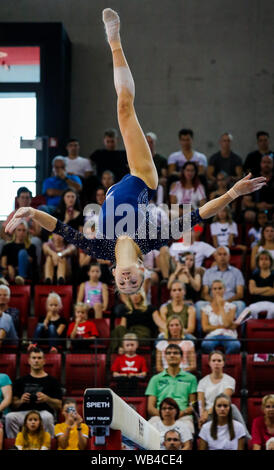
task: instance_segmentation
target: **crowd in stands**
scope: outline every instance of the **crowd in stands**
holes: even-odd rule
[[[144,281],[141,291],[131,295],[120,294],[114,291],[113,267],[110,261],[93,258],[60,237],[38,227],[33,220],[22,221],[11,236],[4,231],[14,212],[2,223],[0,245],[0,448],[4,448],[4,439],[12,439],[11,447],[21,450],[38,449],[83,450],[87,448],[90,434],[79,409],[79,396],[67,393],[63,369],[57,378],[46,371],[48,357],[78,354],[93,356],[98,363],[101,352],[107,356],[104,384],[123,397],[147,397],[146,417],[161,433],[161,450],[213,450],[274,449],[274,382],[268,382],[273,389],[259,390],[257,395],[262,411],[250,422],[247,411],[235,399],[240,397],[240,387],[235,378],[224,372],[229,357],[245,358],[248,351],[247,324],[235,321],[246,311],[254,321],[269,322],[268,337],[273,342],[266,351],[258,341],[254,361],[268,364],[274,377],[274,198],[274,154],[270,149],[270,135],[264,131],[257,132],[257,148],[243,159],[232,150],[233,137],[228,132],[220,136],[218,151],[208,157],[194,148],[194,132],[190,129],[181,129],[178,134],[180,148],[166,158],[156,151],[157,137],[153,131],[145,134],[160,179],[156,197],[151,203],[158,216],[168,218],[173,204],[182,205],[189,202],[194,209],[223,194],[247,172],[267,177],[267,184],[259,191],[236,200],[209,220],[192,228],[190,246],[183,245],[183,239],[171,240],[169,245],[144,255]],[[66,146],[67,156],[57,155],[52,162],[52,172],[43,182],[42,195],[45,201],[37,207],[91,238],[95,236],[96,213],[85,209],[90,203],[102,206],[109,188],[129,172],[125,150],[118,150],[118,132],[114,129],[106,129],[103,139],[103,148],[93,151],[88,159],[80,156],[80,145],[77,139],[70,139]],[[11,378],[1,360],[8,353],[18,355],[18,362],[27,353],[27,365]],[[24,320],[18,302],[14,308],[13,298],[22,287],[29,287],[31,304]],[[31,206],[34,200],[28,187],[20,187],[17,192],[15,208]],[[33,300],[38,286],[45,287],[43,308],[35,309]],[[72,286],[69,308],[65,306],[63,295],[67,286]],[[206,358],[207,374],[201,366],[201,357]]]

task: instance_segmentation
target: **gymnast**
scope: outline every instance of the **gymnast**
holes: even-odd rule
[[[88,254],[99,259],[106,259],[116,263],[113,273],[118,290],[125,294],[132,294],[137,292],[142,286],[144,279],[144,268],[142,260],[143,255],[154,249],[159,249],[168,243],[168,239],[163,239],[157,227],[157,238],[151,238],[148,234],[147,213],[143,218],[146,234],[138,237],[139,226],[135,233],[113,231],[113,236],[109,237],[105,226],[111,221],[114,228],[121,219],[121,214],[111,216],[107,209],[107,204],[112,196],[115,210],[120,204],[130,204],[134,209],[135,222],[140,216],[140,204],[146,207],[155,193],[158,185],[158,176],[148,144],[138,121],[134,107],[135,85],[121,45],[120,32],[120,19],[116,12],[108,8],[103,11],[103,20],[109,45],[112,53],[114,73],[114,83],[117,94],[117,108],[119,125],[126,151],[130,174],[126,175],[109,189],[106,198],[99,215],[99,228],[94,239],[89,239],[79,232],[46,213],[32,208],[20,208],[7,225],[5,231],[11,233],[22,219],[31,218],[47,230],[63,236],[66,241],[80,247]],[[250,193],[259,189],[266,184],[266,178],[260,177],[251,179],[251,172],[235,184],[227,193],[207,203],[195,211],[191,212],[191,227],[203,219],[210,218],[239,196]],[[183,223],[183,216],[179,221],[180,228]]]

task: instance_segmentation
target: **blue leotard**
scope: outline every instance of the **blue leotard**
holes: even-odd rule
[[[156,238],[151,238],[149,229],[148,214],[144,209],[152,198],[156,191],[148,187],[141,178],[131,175],[125,175],[121,181],[111,187],[107,194],[106,200],[102,206],[99,216],[99,230],[96,235],[96,238],[90,240],[85,237],[83,233],[77,231],[58,220],[56,227],[53,232],[59,234],[69,243],[71,243],[82,249],[91,256],[96,258],[109,260],[113,262],[115,259],[115,248],[116,240],[120,233],[114,233],[110,239],[106,230],[106,225],[111,217],[110,224],[115,228],[117,224],[123,217],[123,215],[115,215],[115,209],[121,204],[130,204],[134,213],[134,219],[138,228],[137,222],[141,220],[141,224],[142,230],[136,230],[135,233],[128,233],[140,247],[142,253],[145,254],[155,249],[159,249],[163,246],[168,244],[169,238],[171,238],[171,227],[174,221],[169,224],[170,237],[163,239],[161,237],[162,233],[159,227],[155,227]],[[202,220],[198,210],[191,212],[191,225],[192,227]],[[112,217],[112,211],[108,211],[108,204],[110,200],[114,210],[114,217]],[[182,231],[183,222],[183,218],[179,218],[179,227]],[[124,230],[121,234],[125,234]],[[140,203],[142,205],[140,210]]]

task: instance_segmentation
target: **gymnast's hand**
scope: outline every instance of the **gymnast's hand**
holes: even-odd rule
[[[265,185],[266,185],[266,178],[264,177],[259,177],[251,179],[252,175],[250,172],[249,174],[240,180],[236,183],[234,185],[228,193],[232,192],[231,193],[233,196],[235,191],[235,196],[234,198],[247,194],[251,193],[260,189]]]
[[[5,232],[10,233],[12,233],[16,228],[22,221],[23,220],[28,220],[34,217],[35,211],[36,210],[30,207],[24,207],[19,209],[18,209],[12,218],[8,223],[5,228]]]

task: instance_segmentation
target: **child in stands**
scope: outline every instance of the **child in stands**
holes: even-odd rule
[[[89,306],[81,302],[77,302],[74,307],[75,311],[75,321],[70,323],[68,329],[67,335],[70,339],[78,341],[73,342],[73,347],[81,350],[87,348],[86,340],[94,339],[99,336],[96,326],[94,322],[88,318],[88,314]]]
[[[62,411],[65,421],[61,423],[57,423],[55,426],[55,436],[58,442],[58,450],[85,450],[87,443],[89,435],[89,431],[88,426],[84,423],[82,418],[77,412],[76,408],[77,404],[75,399],[69,398],[64,401]]]
[[[27,413],[25,417],[23,426],[22,431],[18,433],[15,441],[15,445],[18,450],[49,450],[51,445],[51,437],[49,433],[45,431],[43,425],[40,413],[34,410],[32,410]]]
[[[95,318],[102,318],[103,314],[103,311],[107,309],[108,303],[108,289],[107,285],[99,281],[101,275],[101,271],[100,267],[98,263],[92,263],[88,271],[89,281],[81,283],[80,286],[77,298],[77,302],[83,302],[94,309]]]

